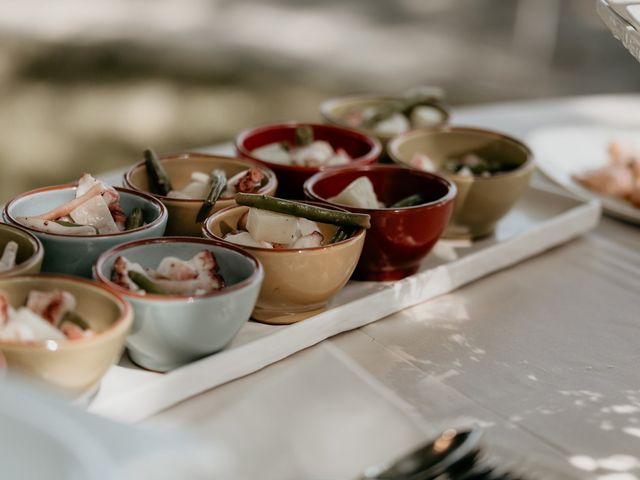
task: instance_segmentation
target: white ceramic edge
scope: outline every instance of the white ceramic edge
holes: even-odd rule
[[[546,193],[574,200],[576,206],[524,232],[453,262],[417,274],[396,282],[379,284],[380,288],[375,292],[319,314],[304,321],[276,330],[269,335],[198,361],[164,375],[155,377],[133,389],[118,392],[107,398],[98,399],[88,408],[92,412],[124,422],[135,423],[143,420],[177,403],[205,391],[254,372],[337,334],[364,326],[401,310],[450,292],[466,284],[568,241],[594,228],[599,221],[601,212],[600,204],[594,200],[584,203],[562,195]]]

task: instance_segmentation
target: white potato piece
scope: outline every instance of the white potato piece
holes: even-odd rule
[[[261,160],[278,164],[290,165],[292,162],[290,153],[279,143],[272,143],[261,147],[259,147],[251,151],[251,154],[255,157]]]
[[[267,248],[274,248],[270,243],[262,241],[262,242],[257,241],[253,238],[249,232],[239,232],[237,233],[232,233],[228,234],[223,237],[226,240],[235,244],[240,245],[252,247]]]
[[[298,218],[293,216],[273,212],[250,207],[247,219],[247,230],[256,241],[264,241],[272,243],[287,244],[294,242],[298,237]]]
[[[305,218],[298,218],[298,236],[301,237],[311,234],[315,232],[320,232],[320,228],[316,222],[309,220]]]
[[[294,164],[304,166],[320,166],[325,164],[336,154],[333,148],[327,141],[315,141],[308,145],[299,147],[297,147],[292,153],[292,159]]]
[[[48,340],[63,340],[66,338],[62,332],[38,315],[33,312],[27,307],[20,307],[11,315],[9,323],[3,328],[1,334],[3,339],[7,339],[6,335],[17,335],[26,336],[30,338],[14,338],[17,340],[33,340],[37,341]]]
[[[329,201],[352,207],[363,208],[379,208],[379,203],[373,185],[367,176],[362,176],[352,182],[338,195],[328,199]]]
[[[210,183],[205,183],[198,181],[192,181],[179,191],[186,196],[191,199],[203,199],[207,196],[210,189]]]
[[[16,259],[18,251],[18,244],[14,241],[9,241],[5,246],[2,255],[0,259],[0,272],[7,271],[13,269],[16,265]]]
[[[389,117],[375,124],[373,131],[378,135],[385,136],[393,136],[398,135],[407,131],[410,129],[410,124],[408,119],[401,113],[395,113]]]
[[[416,169],[428,172],[437,172],[437,167],[435,163],[428,155],[421,153],[415,153],[411,159],[409,164]]]
[[[323,235],[320,232],[316,231],[312,233],[301,237],[288,247],[291,248],[299,248],[301,249],[308,248],[321,247],[324,239]]]
[[[102,197],[98,195],[91,198],[69,213],[74,222],[81,225],[91,225],[96,227],[100,234],[118,233],[120,231],[117,226],[106,203]]]
[[[191,180],[194,182],[198,182],[208,184],[212,183],[211,182],[211,176],[203,172],[195,171],[197,172],[192,172],[191,176]]]
[[[426,106],[417,106],[412,109],[410,117],[411,122],[411,126],[414,128],[427,127],[439,124],[442,120],[442,113],[438,110],[432,107]]]

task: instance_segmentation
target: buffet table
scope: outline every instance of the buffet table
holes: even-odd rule
[[[147,420],[146,424],[164,428],[192,430],[229,448],[236,469],[248,478],[275,479],[352,479],[364,466],[392,459],[445,428],[460,426],[484,427],[486,445],[507,450],[581,479],[591,474],[618,480],[634,479],[640,470],[640,357],[638,343],[640,336],[640,228],[605,217],[595,230],[581,238],[471,284],[452,293],[405,310],[357,330],[341,334],[253,374],[191,398]],[[524,139],[536,127],[568,124],[640,127],[640,96],[612,95],[489,105],[454,110],[453,124],[500,129]],[[217,152],[230,151],[227,145],[204,149]],[[541,175],[534,182],[553,188]]]

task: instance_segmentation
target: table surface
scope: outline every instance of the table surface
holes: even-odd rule
[[[455,292],[398,313],[363,328],[340,335],[290,357],[259,372],[207,392],[175,406],[147,421],[150,426],[191,430],[224,443],[235,453],[238,477],[269,479],[350,479],[366,465],[394,458],[442,429],[457,426],[483,426],[487,445],[505,448],[583,479],[595,467],[597,479],[626,480],[640,477],[640,307],[640,228],[605,217],[594,231],[577,240],[485,278]],[[567,124],[640,126],[640,96],[614,95],[489,105],[455,110],[452,123],[495,128],[523,138],[536,127]]]

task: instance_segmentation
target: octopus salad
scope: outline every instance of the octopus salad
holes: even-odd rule
[[[31,290],[28,295],[25,305],[17,308],[12,308],[7,294],[0,290],[0,340],[26,342],[53,340],[78,340],[92,336],[93,332],[86,321],[75,312],[76,306],[76,298],[70,292],[62,290],[45,291]]]
[[[141,209],[135,208],[128,216],[120,205],[120,194],[115,188],[97,180],[89,174],[84,174],[79,180],[76,190],[74,199],[47,212],[32,216],[16,217],[18,223],[42,232],[69,235],[95,235],[112,234],[134,229],[144,225],[143,213]]]
[[[205,295],[223,289],[225,285],[223,277],[219,273],[219,265],[213,252],[206,250],[202,250],[189,260],[184,260],[174,257],[164,257],[156,268],[145,268],[123,256],[117,257],[114,263],[111,280],[116,284],[130,291],[144,294],[192,296]]]

